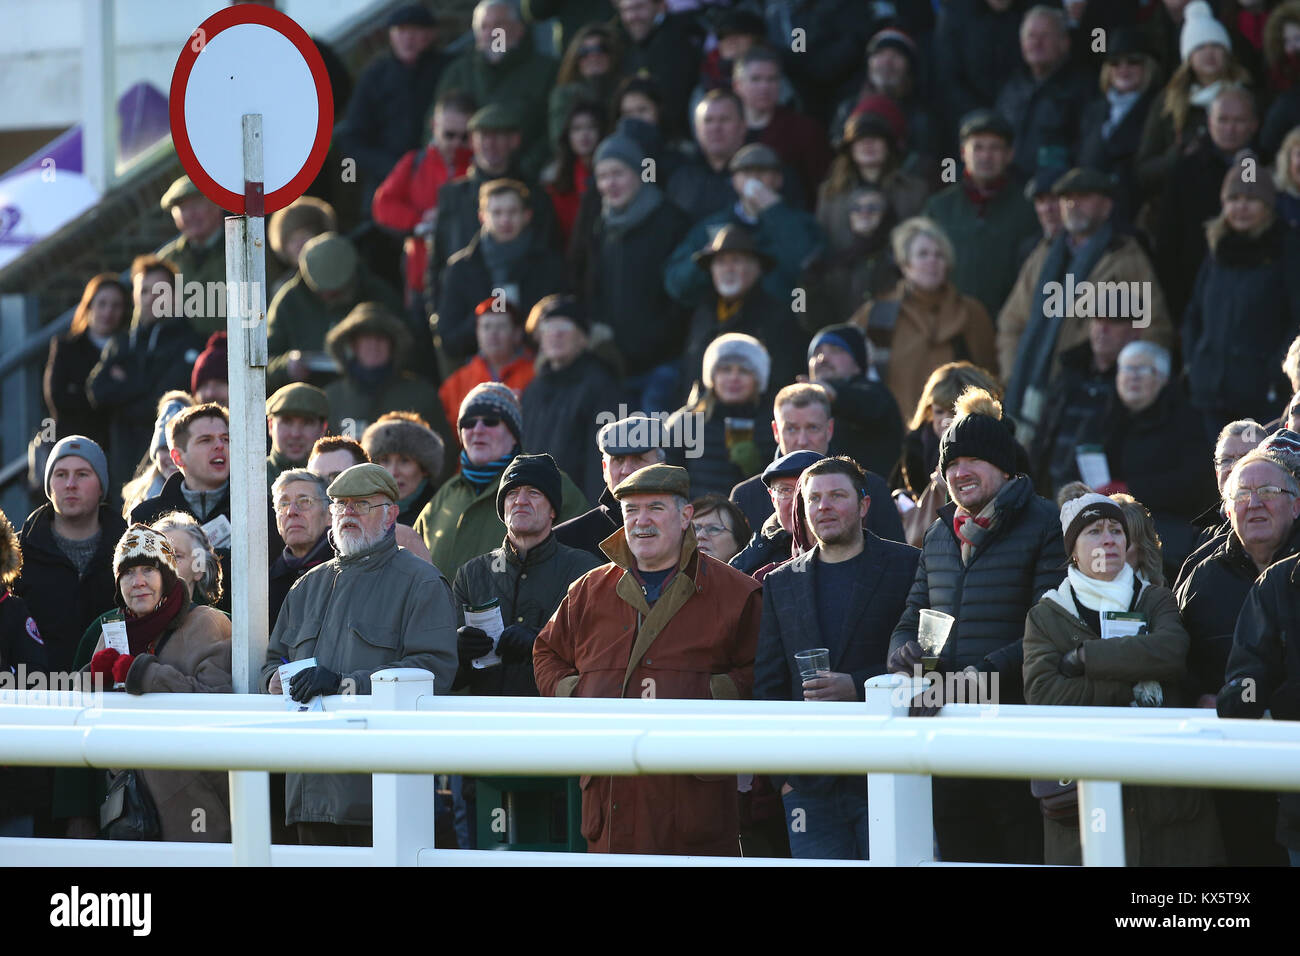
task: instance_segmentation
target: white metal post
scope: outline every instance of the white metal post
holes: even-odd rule
[[[875,773],[868,774],[869,834],[869,858],[873,864],[896,866],[913,866],[933,860],[933,822],[931,776],[926,775]],[[924,688],[925,683],[896,673],[872,678],[865,682],[866,711],[872,715],[906,717],[911,699]]]
[[[417,866],[421,849],[434,848],[435,826],[434,816],[436,776],[421,774],[374,774],[372,780],[372,826],[374,861],[379,866]],[[417,711],[422,697],[433,697],[434,677],[429,671],[413,668],[396,668],[372,674],[372,709],[388,711]]]
[[[84,0],[82,5],[83,27],[82,73],[81,77],[82,149],[83,173],[102,197],[113,185],[116,177],[117,118],[116,108],[114,0]]]
[[[242,117],[246,215],[226,218],[227,313],[230,401],[231,471],[233,678],[235,693],[254,693],[266,653],[268,629],[268,539],[266,493],[265,367],[267,363],[265,276],[265,230],[263,200],[262,115],[248,113]]]
[[[271,863],[271,835],[269,781],[269,773],[256,771],[230,771],[229,778],[233,853],[235,865],[269,867]]]
[[[1079,780],[1078,785],[1079,832],[1082,849],[1082,862],[1084,866],[1103,866],[1122,867],[1126,865],[1126,858],[1122,786],[1119,782]]]

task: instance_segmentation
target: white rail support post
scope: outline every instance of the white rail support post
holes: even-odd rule
[[[82,169],[85,176],[100,195],[104,195],[115,185],[118,131],[116,104],[116,68],[115,0],[82,0],[82,23],[83,27],[81,91],[82,126]]]
[[[1119,782],[1079,780],[1077,785],[1078,795],[1079,829],[1082,851],[1083,866],[1125,867],[1126,859],[1122,786]]]
[[[421,849],[433,849],[436,828],[434,819],[436,776],[423,774],[374,774],[372,780],[372,826],[374,863],[380,866],[417,866]],[[434,694],[434,675],[428,671],[416,668],[395,668],[372,674],[372,710],[416,712],[421,698]]]
[[[235,866],[254,866],[269,867],[271,863],[271,837],[269,773],[256,771],[229,771],[229,777],[233,856]]]
[[[268,541],[266,487],[265,367],[267,363],[265,276],[265,233],[263,184],[262,115],[246,113],[242,118],[245,195],[245,215],[226,218],[227,321],[229,361],[232,555],[232,674],[235,693],[257,693],[257,678],[265,660],[268,632]]]
[[[874,864],[893,866],[913,866],[932,861],[934,842],[931,779],[930,775],[870,773],[868,778],[869,830],[869,859]],[[906,718],[912,698],[924,689],[925,683],[903,675],[891,674],[870,678],[865,684],[865,701],[868,714]]]

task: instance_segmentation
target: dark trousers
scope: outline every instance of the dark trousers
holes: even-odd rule
[[[324,823],[308,823],[300,822],[296,824],[299,845],[335,846],[372,847],[372,827],[360,825],[339,825]]]
[[[1043,827],[1039,809],[1026,780],[993,780],[935,777],[932,781],[933,814],[940,856],[945,862],[1043,864]]]

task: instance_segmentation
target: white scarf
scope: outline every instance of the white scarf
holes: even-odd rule
[[[1193,83],[1189,96],[1189,100],[1192,104],[1207,110],[1222,89],[1222,81],[1216,81],[1203,87]]]
[[[1111,611],[1125,612],[1129,610],[1134,590],[1134,571],[1126,561],[1118,575],[1111,581],[1104,581],[1089,577],[1072,564],[1068,567],[1067,578],[1075,599],[1082,605],[1100,613]]]

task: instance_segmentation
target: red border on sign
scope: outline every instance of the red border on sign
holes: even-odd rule
[[[245,196],[220,186],[200,165],[187,134],[185,111],[185,90],[194,65],[199,55],[217,34],[233,26],[250,23],[266,26],[285,36],[301,53],[310,70],[317,91],[319,114],[315,140],[304,165],[290,181],[280,188],[265,195],[265,214],[270,214],[288,205],[305,192],[323,165],[330,145],[333,123],[332,90],[323,60],[313,41],[298,23],[282,12],[253,3],[245,3],[220,10],[201,23],[188,37],[175,66],[169,96],[169,117],[174,146],[183,167],[201,193],[222,208],[239,216],[245,213]]]

